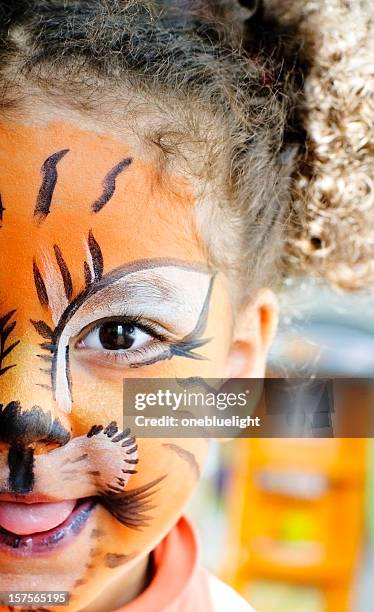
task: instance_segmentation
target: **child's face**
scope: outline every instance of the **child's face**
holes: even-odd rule
[[[131,434],[120,435],[127,425],[123,421],[123,379],[134,377],[224,376],[231,339],[232,318],[230,302],[223,275],[209,272],[195,226],[195,200],[191,181],[169,175],[162,177],[156,162],[147,161],[128,143],[94,131],[82,131],[75,123],[50,122],[34,127],[9,122],[1,125],[0,204],[0,337],[0,492],[2,501],[64,502],[36,514],[36,530],[23,506],[0,508],[0,523],[9,530],[0,529],[0,579],[2,590],[66,590],[72,592],[71,610],[87,605],[115,576],[153,548],[177,519],[196,484],[207,450],[206,441],[197,439],[132,439]],[[137,491],[130,497],[121,495],[122,491]],[[16,530],[20,537],[8,535]],[[196,361],[197,354],[207,359]]]

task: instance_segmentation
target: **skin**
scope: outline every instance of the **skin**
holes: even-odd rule
[[[82,119],[59,112],[59,120],[39,114],[1,123],[0,190],[3,208],[0,236],[2,263],[0,271],[0,317],[13,310],[16,324],[7,342],[18,342],[3,361],[2,367],[12,366],[0,376],[0,403],[4,406],[16,400],[25,412],[37,405],[57,419],[71,434],[70,442],[58,450],[57,444],[38,441],[31,445],[35,453],[36,477],[33,493],[48,495],[49,500],[73,499],[97,493],[100,482],[93,476],[85,489],[81,480],[55,484],[61,465],[58,452],[66,458],[78,456],[73,443],[94,444],[86,437],[92,426],[117,422],[120,431],[125,428],[122,413],[123,378],[135,377],[178,377],[263,376],[266,354],[276,326],[277,306],[272,292],[263,288],[234,317],[228,280],[219,270],[209,270],[195,223],[196,202],[192,180],[166,170],[124,130],[121,137],[92,123],[82,129]],[[178,520],[195,487],[207,454],[207,441],[199,439],[137,439],[137,473],[128,475],[123,489],[132,490],[164,477],[152,491],[150,521],[136,530],[122,523],[102,504],[96,506],[82,532],[64,549],[48,556],[15,558],[0,549],[0,580],[3,590],[67,590],[72,594],[68,611],[114,609],[135,597],[146,585],[148,555]],[[89,259],[88,238],[90,231],[99,247],[103,261],[103,275],[138,264],[143,272],[137,280],[140,287],[160,268],[150,269],[146,261],[178,261],[176,267],[168,266],[165,277],[176,298],[163,308],[156,308],[157,298],[151,299],[149,317],[163,318],[162,325],[171,326],[173,343],[183,339],[196,325],[207,293],[205,279],[214,277],[202,338],[209,340],[193,352],[205,358],[201,360],[176,355],[131,369],[127,359],[93,347],[92,326],[114,302],[114,295],[100,295],[75,319],[68,342],[73,396],[68,401],[61,389],[54,397],[49,373],[41,371],[41,336],[32,321],[42,321],[54,330],[67,304],[85,291],[84,262]],[[68,149],[56,166],[58,174],[48,214],[35,213],[43,177],[42,165],[53,153]],[[115,177],[115,191],[105,205],[97,205],[107,173],[123,159],[133,160]],[[0,442],[0,483],[6,480],[9,442]],[[70,274],[71,284],[69,300],[56,247]],[[138,288],[132,301],[132,310],[143,316],[144,310]],[[103,470],[108,463],[107,457],[98,453],[96,471]],[[190,320],[182,312],[186,302],[194,313]],[[43,283],[49,299],[48,306],[43,299]],[[95,455],[88,445],[89,462]],[[89,466],[82,466],[82,475],[86,475]],[[56,371],[62,381],[65,372]],[[129,276],[123,282],[126,288]]]

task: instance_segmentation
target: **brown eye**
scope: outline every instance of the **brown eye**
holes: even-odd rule
[[[98,331],[99,340],[102,347],[107,350],[122,350],[131,348],[135,342],[136,336],[136,329],[132,324],[128,323],[114,322],[103,323],[100,327]]]
[[[144,348],[151,344],[155,337],[151,332],[147,332],[139,326],[132,322],[124,319],[122,320],[117,318],[112,320],[105,320],[98,322],[96,326],[85,333],[77,343],[75,348],[82,349],[89,349],[98,353],[113,353],[113,355],[128,354],[137,349]]]

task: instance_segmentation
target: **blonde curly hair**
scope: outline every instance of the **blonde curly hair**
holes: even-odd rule
[[[303,121],[307,134],[306,149],[294,182],[293,208],[289,226],[284,261],[287,272],[306,272],[326,279],[335,287],[349,291],[372,288],[374,284],[374,147],[373,138],[374,116],[374,46],[373,7],[370,0],[284,0],[280,1],[268,0],[267,9],[283,23],[293,22],[297,17],[310,61],[310,70],[305,80],[305,91]]]

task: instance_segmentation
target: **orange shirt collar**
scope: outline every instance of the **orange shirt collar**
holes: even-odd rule
[[[169,533],[153,551],[155,572],[150,584],[137,598],[119,609],[115,612],[143,612],[148,609],[154,612],[163,612],[167,610],[183,610],[178,604],[192,593],[195,580],[198,573],[199,552],[196,534],[192,526],[186,518],[182,517]]]

